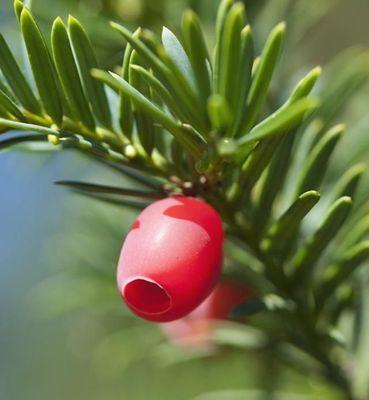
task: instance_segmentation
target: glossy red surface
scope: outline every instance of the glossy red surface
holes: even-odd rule
[[[123,245],[118,266],[117,279],[119,291],[127,304],[137,315],[149,320],[159,322],[171,321],[180,318],[189,313],[201,303],[209,294],[219,278],[222,263],[223,233],[222,222],[218,213],[209,205],[203,201],[195,198],[178,196],[157,201],[143,210],[134,223]]]

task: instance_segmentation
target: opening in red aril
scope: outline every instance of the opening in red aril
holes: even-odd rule
[[[138,278],[131,281],[125,285],[123,296],[130,306],[143,313],[150,314],[158,314],[167,311],[171,306],[171,298],[165,289],[156,283],[142,278]]]

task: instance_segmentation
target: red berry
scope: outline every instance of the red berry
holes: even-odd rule
[[[119,260],[117,278],[119,290],[124,300],[134,313],[145,319],[158,322],[172,321],[188,314],[202,302],[212,290],[220,275],[223,253],[223,230],[220,216],[210,205],[196,198],[178,196],[157,201],[144,209],[135,222],[124,243]]]
[[[225,281],[217,284],[215,288],[209,296],[193,311],[185,317],[175,321],[163,324],[162,329],[167,338],[173,343],[182,347],[200,350],[206,350],[213,347],[211,336],[217,328],[223,321],[228,319],[229,314],[235,306],[244,302],[252,296],[252,292],[248,286],[232,281]]]

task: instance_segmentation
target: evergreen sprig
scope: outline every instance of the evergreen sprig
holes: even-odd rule
[[[31,11],[18,0],[14,0],[15,10],[26,47],[37,93],[31,89],[32,85],[23,74],[4,38],[0,34],[0,68],[2,72],[0,91],[0,148],[27,141],[47,141],[54,145],[73,148],[120,170],[145,188],[135,190],[66,180],[58,183],[88,193],[153,199],[176,193],[203,197],[217,208],[224,219],[232,252],[236,248],[247,272],[252,277],[259,297],[235,309],[233,314],[240,318],[263,312],[276,323],[271,324],[256,320],[265,333],[304,351],[319,362],[327,379],[339,387],[348,399],[355,399],[346,367],[349,354],[331,334],[343,312],[352,306],[351,294],[354,290],[354,271],[369,259],[367,235],[369,227],[365,206],[352,210],[356,189],[364,170],[363,164],[349,169],[338,183],[329,207],[318,226],[305,230],[303,225],[310,211],[319,207],[321,186],[332,155],[344,131],[344,125],[330,126],[332,118],[341,108],[347,95],[368,77],[368,62],[362,59],[351,66],[333,88],[318,100],[310,95],[322,71],[317,66],[299,81],[282,105],[267,103],[271,83],[283,45],[286,26],[280,22],[271,32],[260,55],[256,57],[253,35],[242,3],[222,0],[218,13],[214,54],[208,50],[199,19],[192,10],[184,14],[180,39],[166,27],[161,38],[143,28],[133,32],[116,23],[110,25],[127,41],[120,74],[101,70],[86,32],[78,20],[71,16],[66,24],[58,17],[52,26],[50,51]],[[22,130],[33,133],[7,138],[8,130]],[[353,231],[344,230],[349,222],[365,216]],[[250,259],[264,266],[257,278]],[[116,92],[107,97],[106,87]],[[341,296],[343,287],[350,296]]]

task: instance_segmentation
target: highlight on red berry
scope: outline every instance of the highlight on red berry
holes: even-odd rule
[[[201,352],[213,349],[215,347],[212,336],[219,326],[223,325],[229,318],[229,314],[234,307],[245,302],[253,296],[253,293],[249,286],[237,281],[227,280],[218,283],[213,291],[197,308],[185,317],[175,321],[166,323],[161,325],[162,330],[167,339],[173,344],[179,347]]]
[[[223,257],[223,230],[221,218],[217,212],[206,202],[192,197],[176,196],[157,201],[145,208],[133,224],[131,230],[127,236],[122,249],[118,265],[117,278],[118,288],[124,301],[133,312],[144,319],[157,322],[166,322],[178,319],[188,314],[198,306],[210,293],[219,279]]]

